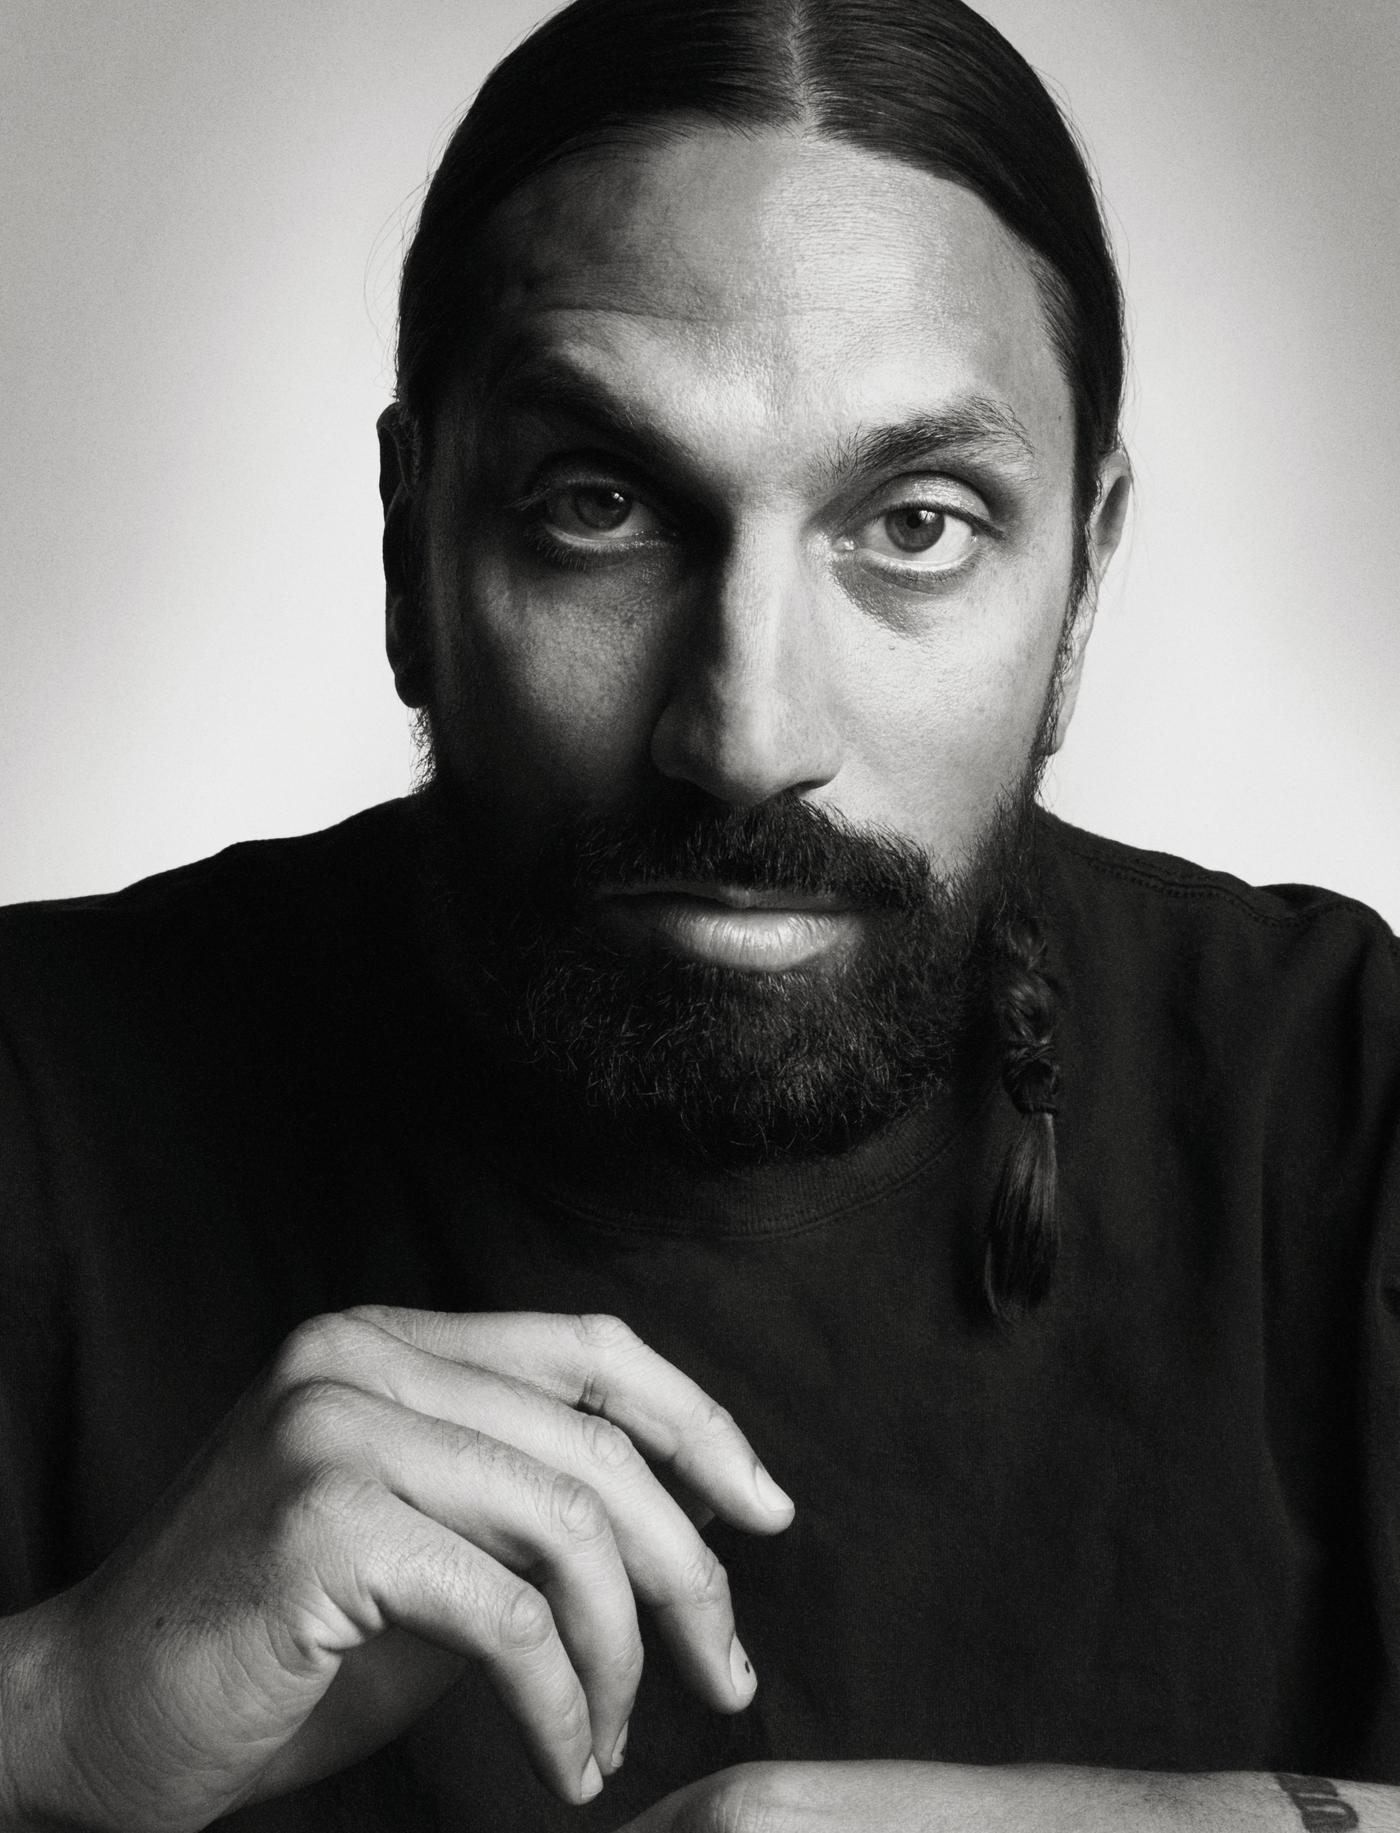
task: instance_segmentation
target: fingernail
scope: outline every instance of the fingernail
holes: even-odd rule
[[[630,1725],[630,1721],[622,1729],[614,1746],[610,1760],[610,1770],[615,1771],[622,1766],[624,1759]]]
[[[591,1755],[582,1773],[581,1784],[581,1799],[585,1802],[595,1798],[603,1789],[603,1778],[595,1758]]]
[[[757,1465],[755,1472],[755,1482],[760,1498],[765,1506],[775,1511],[795,1512],[794,1504],[784,1491],[779,1487],[763,1466]]]
[[[736,1635],[732,1641],[730,1653],[730,1669],[735,1692],[746,1701],[755,1690],[756,1684],[751,1663]]]

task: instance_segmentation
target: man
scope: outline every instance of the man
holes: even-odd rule
[[[1397,1819],[1394,1244],[1400,1005],[1393,940],[1370,912],[1322,893],[1269,893],[1078,834],[1034,812],[1037,773],[1070,719],[1095,598],[1125,511],[1119,298],[1087,174],[1035,76],[959,3],[577,0],[495,73],[442,161],[404,272],[397,406],[382,421],[390,661],[433,759],[423,793],[305,841],[242,848],[109,899],[12,912],[4,934],[5,1442],[0,1826],[539,1827],[1349,1826]]]

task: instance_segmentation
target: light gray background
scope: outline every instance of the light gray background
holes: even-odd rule
[[[245,837],[313,829],[407,786],[411,752],[381,653],[373,419],[387,398],[396,264],[430,160],[485,71],[540,15],[535,0],[5,0],[0,16],[3,594],[0,611],[0,900],[106,889]],[[1392,0],[989,0],[986,9],[1066,98],[1098,164],[1131,299],[1135,355],[1129,426],[1140,490],[1131,536],[1103,605],[1075,730],[1049,784],[1052,806],[1083,825],[1262,879],[1313,879],[1363,896],[1400,924],[1400,437],[1400,7]]]

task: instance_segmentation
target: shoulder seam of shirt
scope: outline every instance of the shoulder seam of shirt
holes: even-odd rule
[[[1230,904],[1263,927],[1293,928],[1335,911],[1349,912],[1386,935],[1392,952],[1400,961],[1400,942],[1381,914],[1361,900],[1320,887],[1299,886],[1316,894],[1306,907],[1288,908],[1273,895],[1278,887],[1230,883],[1226,876],[1168,855],[1157,855],[1180,870],[1155,870],[1149,862],[1153,856],[1123,843],[1110,841],[1065,822],[1045,811],[1053,827],[1055,843],[1098,872],[1176,898],[1195,900],[1211,899]]]

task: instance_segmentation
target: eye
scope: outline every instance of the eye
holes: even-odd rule
[[[654,510],[630,493],[606,483],[573,483],[549,490],[538,498],[535,513],[537,524],[551,532],[578,542],[603,544],[652,539],[665,533],[665,526]]]
[[[896,505],[863,526],[851,544],[878,558],[900,561],[904,569],[933,573],[956,568],[966,560],[977,542],[979,530],[967,517],[934,505],[915,502]]]

